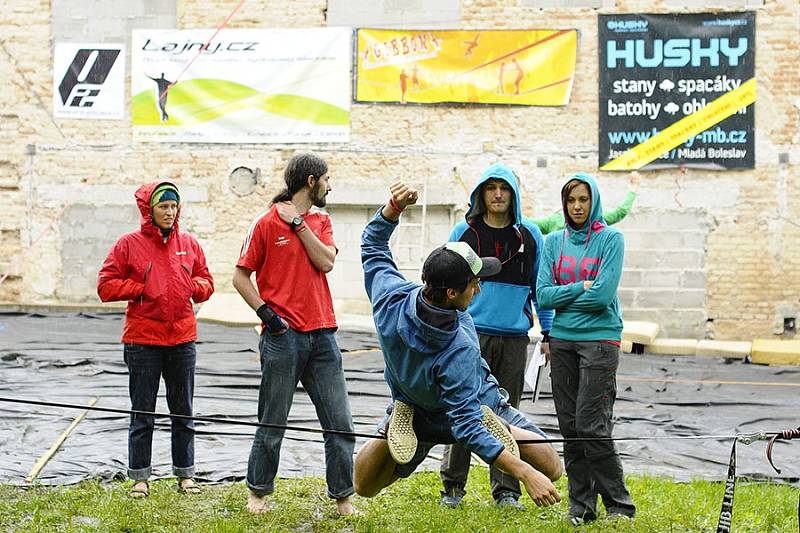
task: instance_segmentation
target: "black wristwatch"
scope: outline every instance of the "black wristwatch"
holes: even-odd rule
[[[298,228],[302,225],[304,221],[303,217],[298,215],[293,218],[289,225],[293,231],[297,231]]]

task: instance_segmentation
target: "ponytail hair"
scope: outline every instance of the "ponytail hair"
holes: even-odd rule
[[[302,153],[294,156],[290,159],[284,172],[284,179],[286,187],[273,197],[272,203],[276,203],[291,200],[293,196],[307,184],[307,178],[312,175],[316,180],[328,172],[328,167],[325,161],[321,157],[311,153]]]

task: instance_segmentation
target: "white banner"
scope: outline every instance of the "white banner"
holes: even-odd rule
[[[132,60],[131,71],[133,138],[138,142],[272,143],[345,142],[349,141],[350,103],[351,30],[347,28],[312,28],[308,29],[223,29],[205,46],[215,30],[134,30],[132,38]]]
[[[53,75],[53,113],[55,118],[88,119],[122,119],[124,115],[124,105],[125,51],[124,44],[107,44],[57,43],[54,50]]]

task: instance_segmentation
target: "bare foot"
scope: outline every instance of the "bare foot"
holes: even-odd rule
[[[262,514],[270,509],[269,503],[267,501],[267,496],[259,496],[249,490],[247,505],[246,507],[248,511],[254,514]]]
[[[360,516],[363,514],[353,506],[352,501],[350,497],[346,497],[337,500],[337,511],[340,516]]]

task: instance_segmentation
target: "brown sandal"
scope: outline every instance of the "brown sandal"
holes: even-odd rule
[[[179,478],[178,480],[177,489],[179,493],[193,495],[200,494],[201,490],[200,486],[194,482],[193,478]]]
[[[149,497],[149,483],[146,481],[136,481],[133,486],[128,493],[128,496],[133,499],[143,499]],[[144,487],[140,488],[143,483]]]

